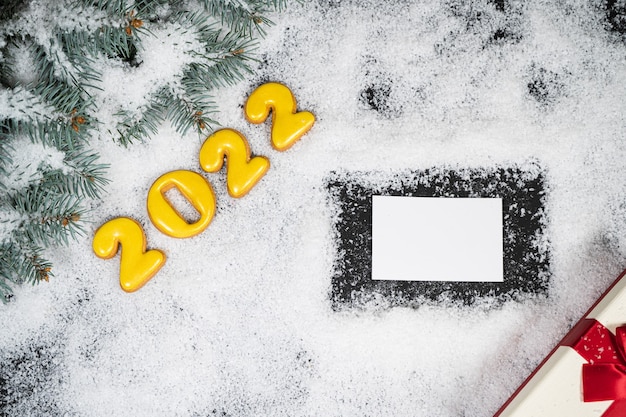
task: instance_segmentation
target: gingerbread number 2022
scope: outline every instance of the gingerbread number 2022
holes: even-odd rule
[[[271,109],[272,113],[271,142],[274,148],[279,151],[284,151],[290,148],[301,137],[310,130],[315,121],[315,116],[307,111],[297,112],[297,103],[290,89],[282,84],[271,82],[260,86],[250,94],[244,108],[245,115],[248,121],[255,124],[263,123],[268,117]]]
[[[109,221],[100,227],[95,233],[92,244],[93,249],[98,258],[109,259],[116,256],[120,243],[122,247],[120,257],[120,285],[125,291],[130,292],[138,290],[158,272],[165,262],[166,258],[163,252],[156,250],[146,250],[146,239],[142,228],[136,221],[126,217],[120,217]]]
[[[159,231],[168,236],[178,238],[187,238],[199,234],[208,227],[216,211],[216,201],[211,184],[201,175],[193,171],[175,170],[161,176],[152,184],[147,197],[147,209],[151,221]],[[120,285],[127,292],[136,291],[149,281],[165,263],[166,258],[163,252],[155,249],[146,251],[146,235],[138,222],[126,217],[111,219],[99,228],[94,235],[92,246],[97,256],[104,259],[110,259],[116,255],[121,243],[120,266]],[[199,156],[201,168],[208,173],[219,172],[227,159],[227,186],[229,194],[235,198],[243,197],[257,184],[269,169],[270,161],[262,156],[252,157],[248,142],[242,134],[232,129],[222,129],[209,136],[201,147]],[[295,144],[312,126],[315,121],[314,115],[307,111],[297,112],[296,100],[288,87],[278,83],[268,83],[260,86],[252,92],[245,104],[245,116],[250,123],[262,124],[272,112],[271,144],[277,151],[285,151]],[[176,209],[167,198],[166,193],[173,188],[177,189],[200,214],[199,220],[189,223]]]

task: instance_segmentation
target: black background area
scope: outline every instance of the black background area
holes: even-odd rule
[[[528,169],[515,167],[484,169],[456,169],[434,168],[424,170],[395,173],[369,172],[333,172],[327,180],[334,217],[336,252],[330,295],[333,309],[340,310],[346,307],[387,306],[406,306],[417,307],[427,301],[473,303],[480,299],[490,298],[502,301],[517,299],[526,294],[545,294],[550,276],[548,246],[545,239],[544,174],[535,164]],[[483,197],[502,198],[503,210],[503,259],[504,281],[500,282],[375,281],[371,279],[372,237],[372,195],[435,197]],[[449,261],[454,263],[454,254],[450,252]]]

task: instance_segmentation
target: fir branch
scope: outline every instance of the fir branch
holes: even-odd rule
[[[226,25],[232,28],[233,31],[244,37],[251,37],[256,31],[261,35],[266,34],[262,25],[270,25],[271,21],[262,15],[273,10],[282,10],[287,2],[283,0],[202,0],[203,6],[211,15],[220,17],[222,25]]]
[[[117,140],[122,146],[127,146],[135,141],[141,141],[147,138],[152,134],[156,134],[160,123],[164,121],[163,107],[163,103],[159,103],[158,98],[153,100],[147,108],[143,110],[140,114],[134,113],[128,110],[120,110],[114,115],[121,119],[116,128],[118,135]]]
[[[7,167],[12,163],[12,159],[10,155],[12,148],[9,142],[8,127],[5,123],[0,123],[0,178],[8,176]],[[2,182],[0,182],[0,191],[6,190],[6,185]]]
[[[135,0],[133,8],[137,11],[137,15],[142,16],[146,16],[152,21],[160,11],[169,6],[170,0]]]
[[[6,55],[7,53],[5,48],[0,51],[1,56],[0,63],[0,85],[9,88],[13,87],[15,85],[10,81],[14,78],[13,67],[9,63],[8,57]]]
[[[77,149],[85,140],[87,129],[91,126],[90,119],[87,115],[88,111],[92,104],[90,99],[86,100],[81,97],[81,88],[73,88],[60,83],[51,85],[40,84],[30,92],[19,86],[11,90],[0,90],[0,108],[4,109],[4,114],[0,113],[0,119],[5,127],[14,134],[26,133],[32,141],[39,142],[65,150]]]
[[[57,169],[45,173],[41,181],[41,186],[50,189],[54,189],[57,193],[85,196],[96,199],[104,189],[104,186],[109,182],[104,176],[105,172],[108,167],[108,164],[97,164],[98,155],[87,151],[76,151],[67,154],[65,162],[67,169]]]
[[[234,84],[237,80],[241,80],[245,74],[250,72],[249,67],[240,59],[228,57],[223,57],[220,61],[217,60],[213,65],[206,63],[199,63],[195,62],[191,64],[185,69],[182,81],[185,90],[196,96],[202,94],[203,88],[205,93],[209,90]]]
[[[52,106],[47,103],[37,94],[20,86],[10,89],[0,89],[0,110],[1,108],[0,119],[11,120],[15,123],[44,121],[60,116],[60,113]]]
[[[200,26],[199,31],[204,44],[204,51],[195,53],[199,59],[188,66],[183,75],[183,83],[190,92],[197,96],[201,91],[196,83],[195,88],[189,88],[196,82],[193,80],[200,80],[203,86],[210,89],[230,85],[237,81],[242,79],[245,75],[250,73],[249,63],[254,61],[250,54],[256,47],[256,41],[239,37],[233,33],[225,34],[221,32]]]
[[[58,35],[58,41],[62,46],[70,61],[79,69],[81,78],[90,81],[97,81],[102,75],[93,68],[94,59],[102,55],[112,59],[118,59],[129,60],[136,51],[135,39],[128,35],[124,27],[125,17],[120,14],[117,25],[99,25],[95,31],[81,30],[73,29],[75,30],[63,32]]]
[[[78,70],[71,65],[65,55],[57,44],[57,41],[51,38],[50,42],[53,43],[54,47],[42,45],[32,42],[32,52],[34,57],[36,68],[36,72],[40,77],[39,82],[45,84],[51,84],[57,81],[60,81],[66,84],[79,85],[78,77]]]
[[[67,117],[39,122],[22,122],[11,119],[4,120],[15,134],[25,134],[31,141],[41,143],[47,146],[52,146],[64,151],[78,150],[84,141],[84,137],[72,127],[71,117]]]
[[[32,92],[26,91],[19,87],[13,90],[13,94],[0,94],[0,103],[5,102],[3,108],[12,109],[10,113],[0,115],[4,120],[4,124],[15,134],[26,133],[32,141],[44,143],[49,146],[54,146],[62,150],[75,150],[85,142],[87,130],[91,127],[90,118],[87,114],[92,104],[91,99],[82,98],[83,90],[77,87],[71,87],[59,82],[51,84],[41,84],[35,87]],[[4,99],[9,96],[9,103]]]
[[[195,127],[200,134],[204,133],[210,125],[218,124],[207,115],[214,109],[214,104],[208,100],[208,96],[205,92],[203,96],[197,95],[194,97],[188,94],[176,97],[171,91],[167,91],[160,94],[159,100],[163,103],[163,108],[167,109],[166,118],[171,121],[174,127],[181,135],[185,135],[191,127]]]
[[[31,187],[25,192],[13,195],[10,199],[10,205],[25,219],[21,226],[21,232],[33,243],[46,246],[61,242],[65,244],[69,243],[69,237],[74,238],[84,233],[83,226],[78,222],[84,213],[79,200],[78,196],[57,193],[43,187]]]
[[[81,113],[85,113],[92,103],[87,93],[84,88],[80,86],[68,85],[58,80],[53,80],[50,82],[40,82],[34,89],[34,93],[41,97],[46,103],[54,107],[59,113],[67,115],[73,114],[77,111]]]
[[[126,15],[126,23],[124,27],[124,31],[128,37],[135,37],[139,34],[152,33],[144,27],[144,18],[133,9]]]
[[[41,248],[28,242],[20,244],[13,242],[8,242],[0,245],[0,298],[3,302],[7,302],[13,294],[13,292],[9,283],[20,285],[26,283],[35,284],[43,280],[48,281],[52,274],[52,264],[46,259],[41,256],[42,250]]]
[[[136,53],[137,49],[135,39],[128,36],[122,27],[112,27],[104,26],[96,33],[91,52],[94,56],[102,52],[110,58],[114,58],[118,57],[125,61],[128,61],[132,59]]]
[[[107,12],[110,15],[123,15],[129,12],[132,6],[125,0],[81,0],[85,6],[93,7],[99,10]]]
[[[62,47],[63,51],[70,62],[74,65],[78,72],[83,86],[94,87],[96,82],[101,78],[101,74],[93,68],[94,58],[98,56],[104,45],[97,45],[97,41],[98,37],[86,31],[75,31],[61,33],[57,35],[57,41]]]
[[[5,304],[13,297],[13,292],[10,286],[6,284],[6,278],[2,275],[3,273],[4,272],[0,271],[0,301],[2,301],[4,305]],[[0,264],[2,261],[2,259],[0,259]],[[4,250],[1,248],[0,246],[0,250]]]

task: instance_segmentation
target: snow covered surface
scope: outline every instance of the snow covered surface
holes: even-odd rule
[[[199,171],[198,152],[203,139],[191,133],[183,139],[165,124],[151,141],[124,149],[102,136],[94,146],[111,165],[106,196],[93,204],[91,234],[71,246],[54,250],[55,276],[50,283],[18,289],[13,303],[1,307],[0,356],[3,371],[0,389],[7,415],[88,416],[491,416],[626,265],[626,119],[626,43],[608,24],[602,2],[547,2],[367,1],[318,0],[295,4],[273,18],[276,24],[259,46],[260,63],[248,80],[219,91],[216,100],[221,124],[244,132],[255,154],[269,157],[272,168],[250,194],[236,201],[226,194],[223,173],[207,175],[217,195],[217,214],[208,229],[197,237],[179,240],[164,236],[151,225],[144,205],[148,189],[159,175],[178,168]],[[334,251],[331,210],[323,180],[334,170],[386,170],[421,169],[435,166],[488,167],[533,160],[546,170],[548,232],[552,276],[548,296],[491,306],[487,302],[471,306],[430,304],[413,309],[332,312],[328,298]],[[143,289],[131,295],[119,288],[118,258],[105,261],[91,253],[91,238],[97,226],[116,216],[134,217],[145,227],[149,247],[166,251],[168,263]],[[260,83],[272,80],[287,84],[295,94],[299,107],[317,115],[315,127],[289,151],[280,154],[270,147],[267,125],[250,125],[241,112],[246,96]],[[124,84],[130,97],[139,97],[146,82],[125,83],[122,70],[108,72],[103,98]],[[163,47],[159,58],[165,63],[179,56]]]

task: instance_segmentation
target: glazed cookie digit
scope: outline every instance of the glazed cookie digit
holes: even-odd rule
[[[155,249],[146,251],[146,240],[144,232],[140,224],[131,218],[122,217],[111,220],[102,225],[95,233],[92,244],[93,252],[102,259],[111,259],[117,254],[119,245],[123,246],[120,253],[120,287],[127,292],[134,292],[147,283],[160,269],[164,265],[166,258],[163,252]]]
[[[206,229],[214,217],[216,206],[214,192],[209,182],[198,173],[185,170],[176,170],[164,174],[155,181],[148,192],[147,203],[147,208],[150,219],[156,228],[163,233],[171,237],[184,238],[195,236]],[[166,192],[175,187],[187,199],[200,215],[200,219],[193,223],[188,223],[165,196]]]
[[[271,109],[272,113],[271,142],[274,148],[279,151],[284,151],[288,149],[306,133],[310,130],[315,120],[315,116],[307,111],[297,112],[297,106],[295,98],[289,88],[279,83],[272,82],[261,85],[250,94],[244,108],[245,115],[248,121],[255,124],[263,123],[268,117]]]
[[[252,158],[248,142],[240,132],[232,129],[221,129],[207,138],[201,148],[199,155],[200,165],[204,171],[213,173],[218,171],[222,168],[225,157],[227,161],[227,186],[229,194],[235,198],[243,197],[256,185],[269,169],[270,163],[266,157],[258,156]]]

